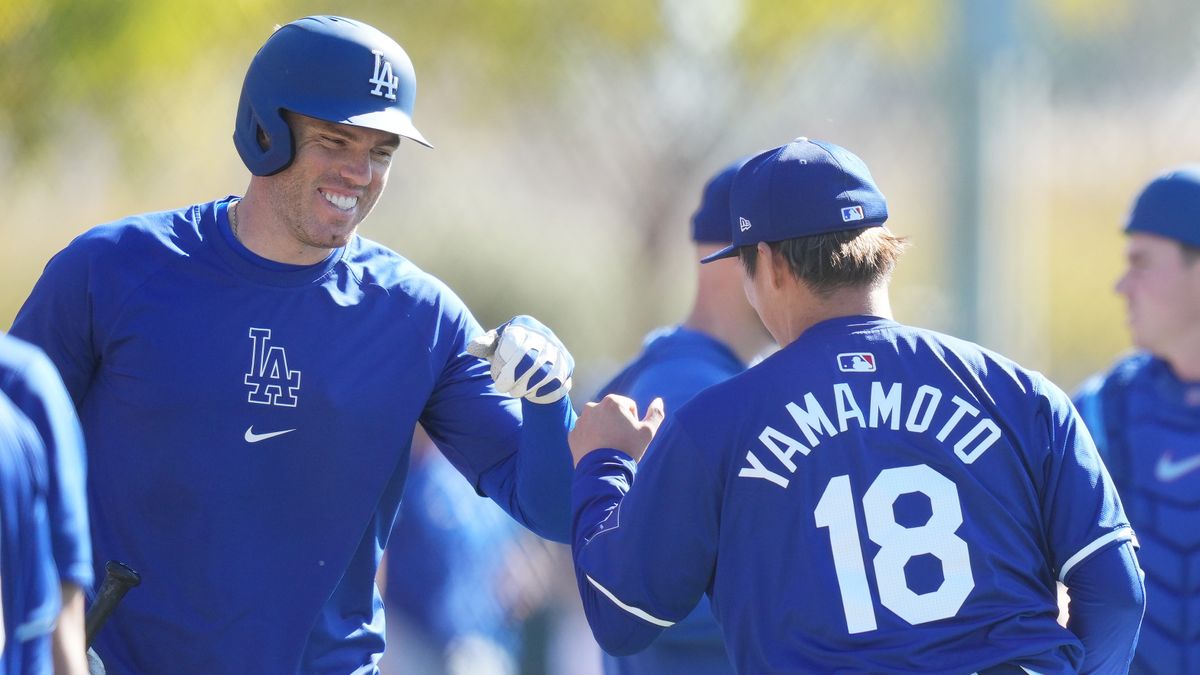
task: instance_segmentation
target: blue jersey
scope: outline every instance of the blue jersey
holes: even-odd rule
[[[643,411],[655,397],[661,397],[669,414],[691,399],[695,394],[744,370],[746,366],[727,346],[704,333],[679,326],[651,333],[646,339],[642,353],[613,378],[596,396],[597,400],[612,392],[633,398]],[[733,672],[720,632],[706,596],[701,598],[695,609],[685,618],[663,632],[650,647],[635,655],[619,657],[604,654],[604,670],[611,675],[667,675],[673,673],[684,675],[727,674]]]
[[[1130,673],[1200,673],[1200,383],[1181,383],[1165,362],[1146,354],[1135,354],[1120,361],[1111,371],[1088,380],[1076,396],[1077,407],[1091,431],[1120,492],[1131,521],[1137,526],[1140,548],[1138,556],[1145,573],[1146,611],[1138,646]]]
[[[660,629],[684,617],[707,591],[739,673],[880,672],[967,673],[1006,663],[1042,673],[1074,673],[1084,657],[1078,637],[1058,624],[1055,579],[1067,582],[1081,561],[1134,537],[1114,488],[1068,397],[1043,377],[970,343],[880,318],[858,316],[823,321],[755,367],[703,392],[669,417],[636,469],[636,487],[631,459],[616,450],[598,450],[581,460],[574,481],[574,548],[578,581],[593,631],[605,649],[622,652],[640,649]]]
[[[40,349],[0,332],[0,388],[36,427],[42,440],[49,468],[48,512],[55,559],[60,580],[74,583],[86,591],[94,583],[85,488],[86,464],[82,433],[74,407],[54,366]]]
[[[4,647],[0,654],[0,675],[49,675],[53,670],[50,639],[60,608],[58,579],[53,558],[47,507],[49,476],[43,445],[35,427],[16,407],[4,393],[0,392],[0,588],[3,604]]]
[[[475,487],[541,534],[564,539],[569,526],[569,400],[546,406],[527,405],[494,391],[486,362],[466,354],[466,344],[483,331],[460,300],[440,282],[384,247],[357,236],[315,266],[295,266],[264,260],[242,246],[229,230],[226,199],[172,211],[137,216],[91,229],[53,258],[13,323],[12,332],[41,346],[55,362],[78,408],[89,455],[89,501],[96,561],[120,560],[142,573],[142,585],[128,595],[97,640],[97,650],[111,669],[131,673],[297,672],[372,673],[383,646],[383,611],[373,579],[401,497],[414,425],[419,421],[449,460]],[[555,446],[517,453],[538,425]]]

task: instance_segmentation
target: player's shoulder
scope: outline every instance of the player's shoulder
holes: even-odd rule
[[[446,283],[394,250],[358,234],[348,245],[342,260],[359,284],[380,289],[391,297],[400,302],[443,312],[459,313],[466,309],[461,299]]]
[[[426,275],[416,264],[391,248],[357,233],[351,240],[346,249],[343,259],[345,264],[363,272],[374,283],[384,286],[391,286],[409,279]]]
[[[729,417],[729,411],[752,409],[758,407],[763,399],[776,395],[779,389],[775,384],[776,378],[771,360],[778,356],[778,352],[754,366],[731,375],[697,391],[675,412],[682,420],[686,420],[689,425],[706,427],[711,424],[722,426]]]
[[[1118,385],[1128,385],[1139,379],[1154,377],[1156,372],[1165,372],[1161,360],[1146,352],[1137,351],[1125,355],[1116,361],[1106,374],[1106,380]]]
[[[343,259],[363,284],[377,286],[389,291],[398,291],[416,297],[432,297],[451,292],[448,286],[434,275],[424,270],[412,261],[389,247],[362,236],[358,234],[348,246]]]
[[[924,342],[931,356],[952,370],[961,379],[973,380],[988,391],[995,393],[997,389],[1010,389],[1016,394],[1033,397],[1065,398],[1065,393],[1042,372],[1032,367],[1021,364],[1014,359],[995,350],[972,341],[927,328],[904,326],[904,332]]]
[[[1027,410],[1047,407],[1059,408],[1069,404],[1066,394],[1041,372],[1021,364],[1006,355],[970,340],[928,328],[903,324],[892,321],[880,321],[861,329],[858,341],[849,344],[861,344],[879,360],[875,367],[882,376],[944,384],[957,383],[982,400],[994,401],[999,406]]]
[[[641,352],[624,368],[616,380],[624,381],[627,387],[632,387],[649,394],[664,388],[689,398],[695,393],[745,370],[746,366],[728,346],[706,333],[677,325],[657,328],[644,337]]]
[[[720,379],[744,369],[744,365],[728,346],[709,334],[677,325],[669,327],[658,328],[647,334],[643,341],[642,351],[636,359],[646,369],[686,370],[701,369],[708,367],[719,367],[728,372]]]
[[[1100,396],[1105,393],[1112,394],[1132,386],[1138,381],[1153,377],[1154,367],[1157,362],[1156,358],[1145,352],[1135,351],[1123,355],[1107,370],[1095,373],[1084,380],[1077,389],[1073,397],[1077,404]]]
[[[854,366],[842,362],[841,357],[858,355],[894,359],[909,370],[930,367],[938,363],[956,371],[969,370],[983,374],[1016,375],[1031,372],[1006,356],[972,341],[929,328],[900,323],[891,319],[874,316],[844,316],[824,321],[804,332],[797,340],[798,349],[782,350],[772,358],[789,351],[792,355],[783,357],[814,362],[834,358],[838,369],[843,371]],[[835,366],[831,360],[813,364]],[[855,348],[863,348],[864,354],[854,354]],[[871,364],[872,367],[884,368],[886,363]]]
[[[190,255],[201,242],[200,223],[204,217],[215,218],[215,201],[173,209],[131,215],[91,227],[73,239],[55,258],[85,263],[90,266],[110,266],[125,270],[136,269],[147,264],[154,265],[164,257],[178,258]]]
[[[944,355],[953,356],[955,360],[974,365],[994,364],[1006,373],[1010,371],[1030,373],[1035,372],[1019,364],[1013,359],[992,349],[970,340],[928,328],[904,325],[898,325],[897,332],[903,335],[909,335],[928,344],[939,356]]]
[[[1015,360],[972,341],[928,328],[910,325],[879,317],[841,317],[820,324],[801,335],[794,346],[781,350],[765,361],[792,359],[802,361],[815,372],[859,370],[853,357],[868,357],[866,372],[893,372],[911,377],[943,369],[951,370],[957,378],[993,382],[1010,381],[1023,388],[1028,388],[1030,381],[1043,379],[1040,374],[1019,364]]]

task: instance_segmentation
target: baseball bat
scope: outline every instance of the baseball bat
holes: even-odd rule
[[[115,561],[108,561],[105,566],[105,575],[95,599],[85,614],[85,625],[86,643],[89,648],[92,644],[95,636],[103,626],[129,589],[138,586],[141,581],[140,574],[123,563]]]

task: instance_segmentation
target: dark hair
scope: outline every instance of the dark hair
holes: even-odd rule
[[[908,244],[907,237],[898,237],[883,227],[871,226],[863,228],[809,236],[767,243],[772,252],[784,257],[793,276],[806,284],[813,292],[825,297],[842,288],[877,285],[888,281],[897,260]],[[743,246],[738,248],[738,255],[749,277],[755,276],[757,265],[757,246]]]

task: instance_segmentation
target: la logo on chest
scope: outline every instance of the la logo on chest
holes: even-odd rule
[[[272,344],[271,329],[251,327],[249,331],[249,337],[252,343],[252,356],[250,368],[244,377],[244,384],[249,387],[248,401],[252,403],[275,406],[296,407],[298,403],[301,371],[289,369],[286,351],[284,347]]]

